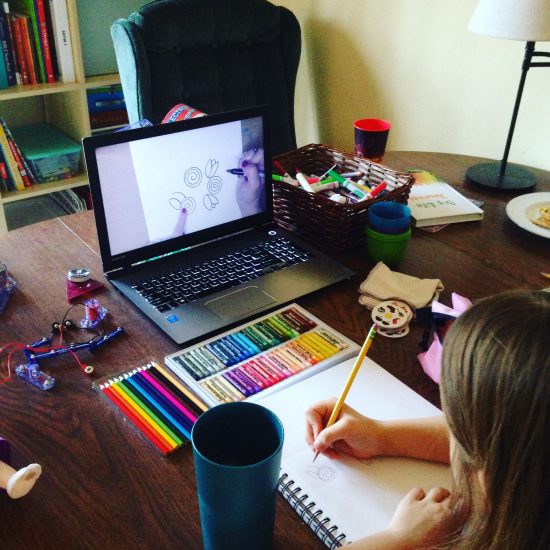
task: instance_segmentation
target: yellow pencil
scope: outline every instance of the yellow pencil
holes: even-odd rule
[[[335,423],[343,407],[346,398],[362,363],[371,345],[376,333],[377,325],[373,324],[368,334],[345,384],[344,388],[336,403],[329,419],[325,427],[325,429],[329,427]],[[314,462],[320,452],[316,452],[313,461]]]

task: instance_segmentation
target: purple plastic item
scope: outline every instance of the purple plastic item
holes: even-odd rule
[[[0,438],[0,461],[5,462],[3,463],[11,464],[10,460],[11,456],[11,449],[10,445],[6,439]]]

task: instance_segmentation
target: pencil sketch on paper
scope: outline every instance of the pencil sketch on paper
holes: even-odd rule
[[[207,178],[212,178],[215,176],[219,166],[219,161],[215,159],[209,159],[206,164],[205,169],[205,174]]]
[[[196,207],[196,203],[194,199],[185,195],[184,193],[178,192],[174,192],[170,198],[169,201],[170,206],[176,210],[180,211],[185,208],[188,214],[190,214],[194,211]]]
[[[203,203],[206,209],[210,211],[214,209],[219,203],[219,201],[214,194],[206,194],[203,198]]]
[[[319,467],[311,464],[306,471],[308,475],[312,477],[313,479],[322,481],[326,483],[333,481],[336,478],[337,474],[336,470],[331,467],[327,466],[321,466]]]
[[[201,170],[197,167],[190,167],[185,171],[184,176],[184,182],[188,187],[193,188],[198,187],[202,180],[202,174]]]
[[[207,184],[207,188],[209,193],[212,194],[218,194],[222,188],[223,184],[222,179],[218,176],[214,176],[210,178],[209,177]]]

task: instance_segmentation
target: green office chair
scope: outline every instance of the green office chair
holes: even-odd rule
[[[294,93],[301,48],[301,34],[298,20],[288,9],[274,5],[265,0],[156,0],[143,6],[127,18],[114,21],[111,31],[130,123],[146,118],[157,125],[175,104],[184,103],[209,114],[262,104],[270,105],[272,152],[276,155],[296,148],[294,117]]]

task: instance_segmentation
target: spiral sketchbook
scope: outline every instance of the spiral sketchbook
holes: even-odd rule
[[[347,456],[337,460],[331,460],[320,454],[313,464],[313,453],[305,441],[304,413],[306,408],[319,400],[340,394],[355,359],[351,359],[257,401],[278,415],[284,425],[285,433],[279,491],[328,548],[336,548],[382,530],[388,525],[399,502],[412,487],[419,486],[427,489],[436,486],[451,487],[450,468],[446,465],[405,458],[381,457],[364,461]],[[376,419],[412,418],[438,415],[442,412],[367,357],[366,357],[345,402],[361,413]]]

